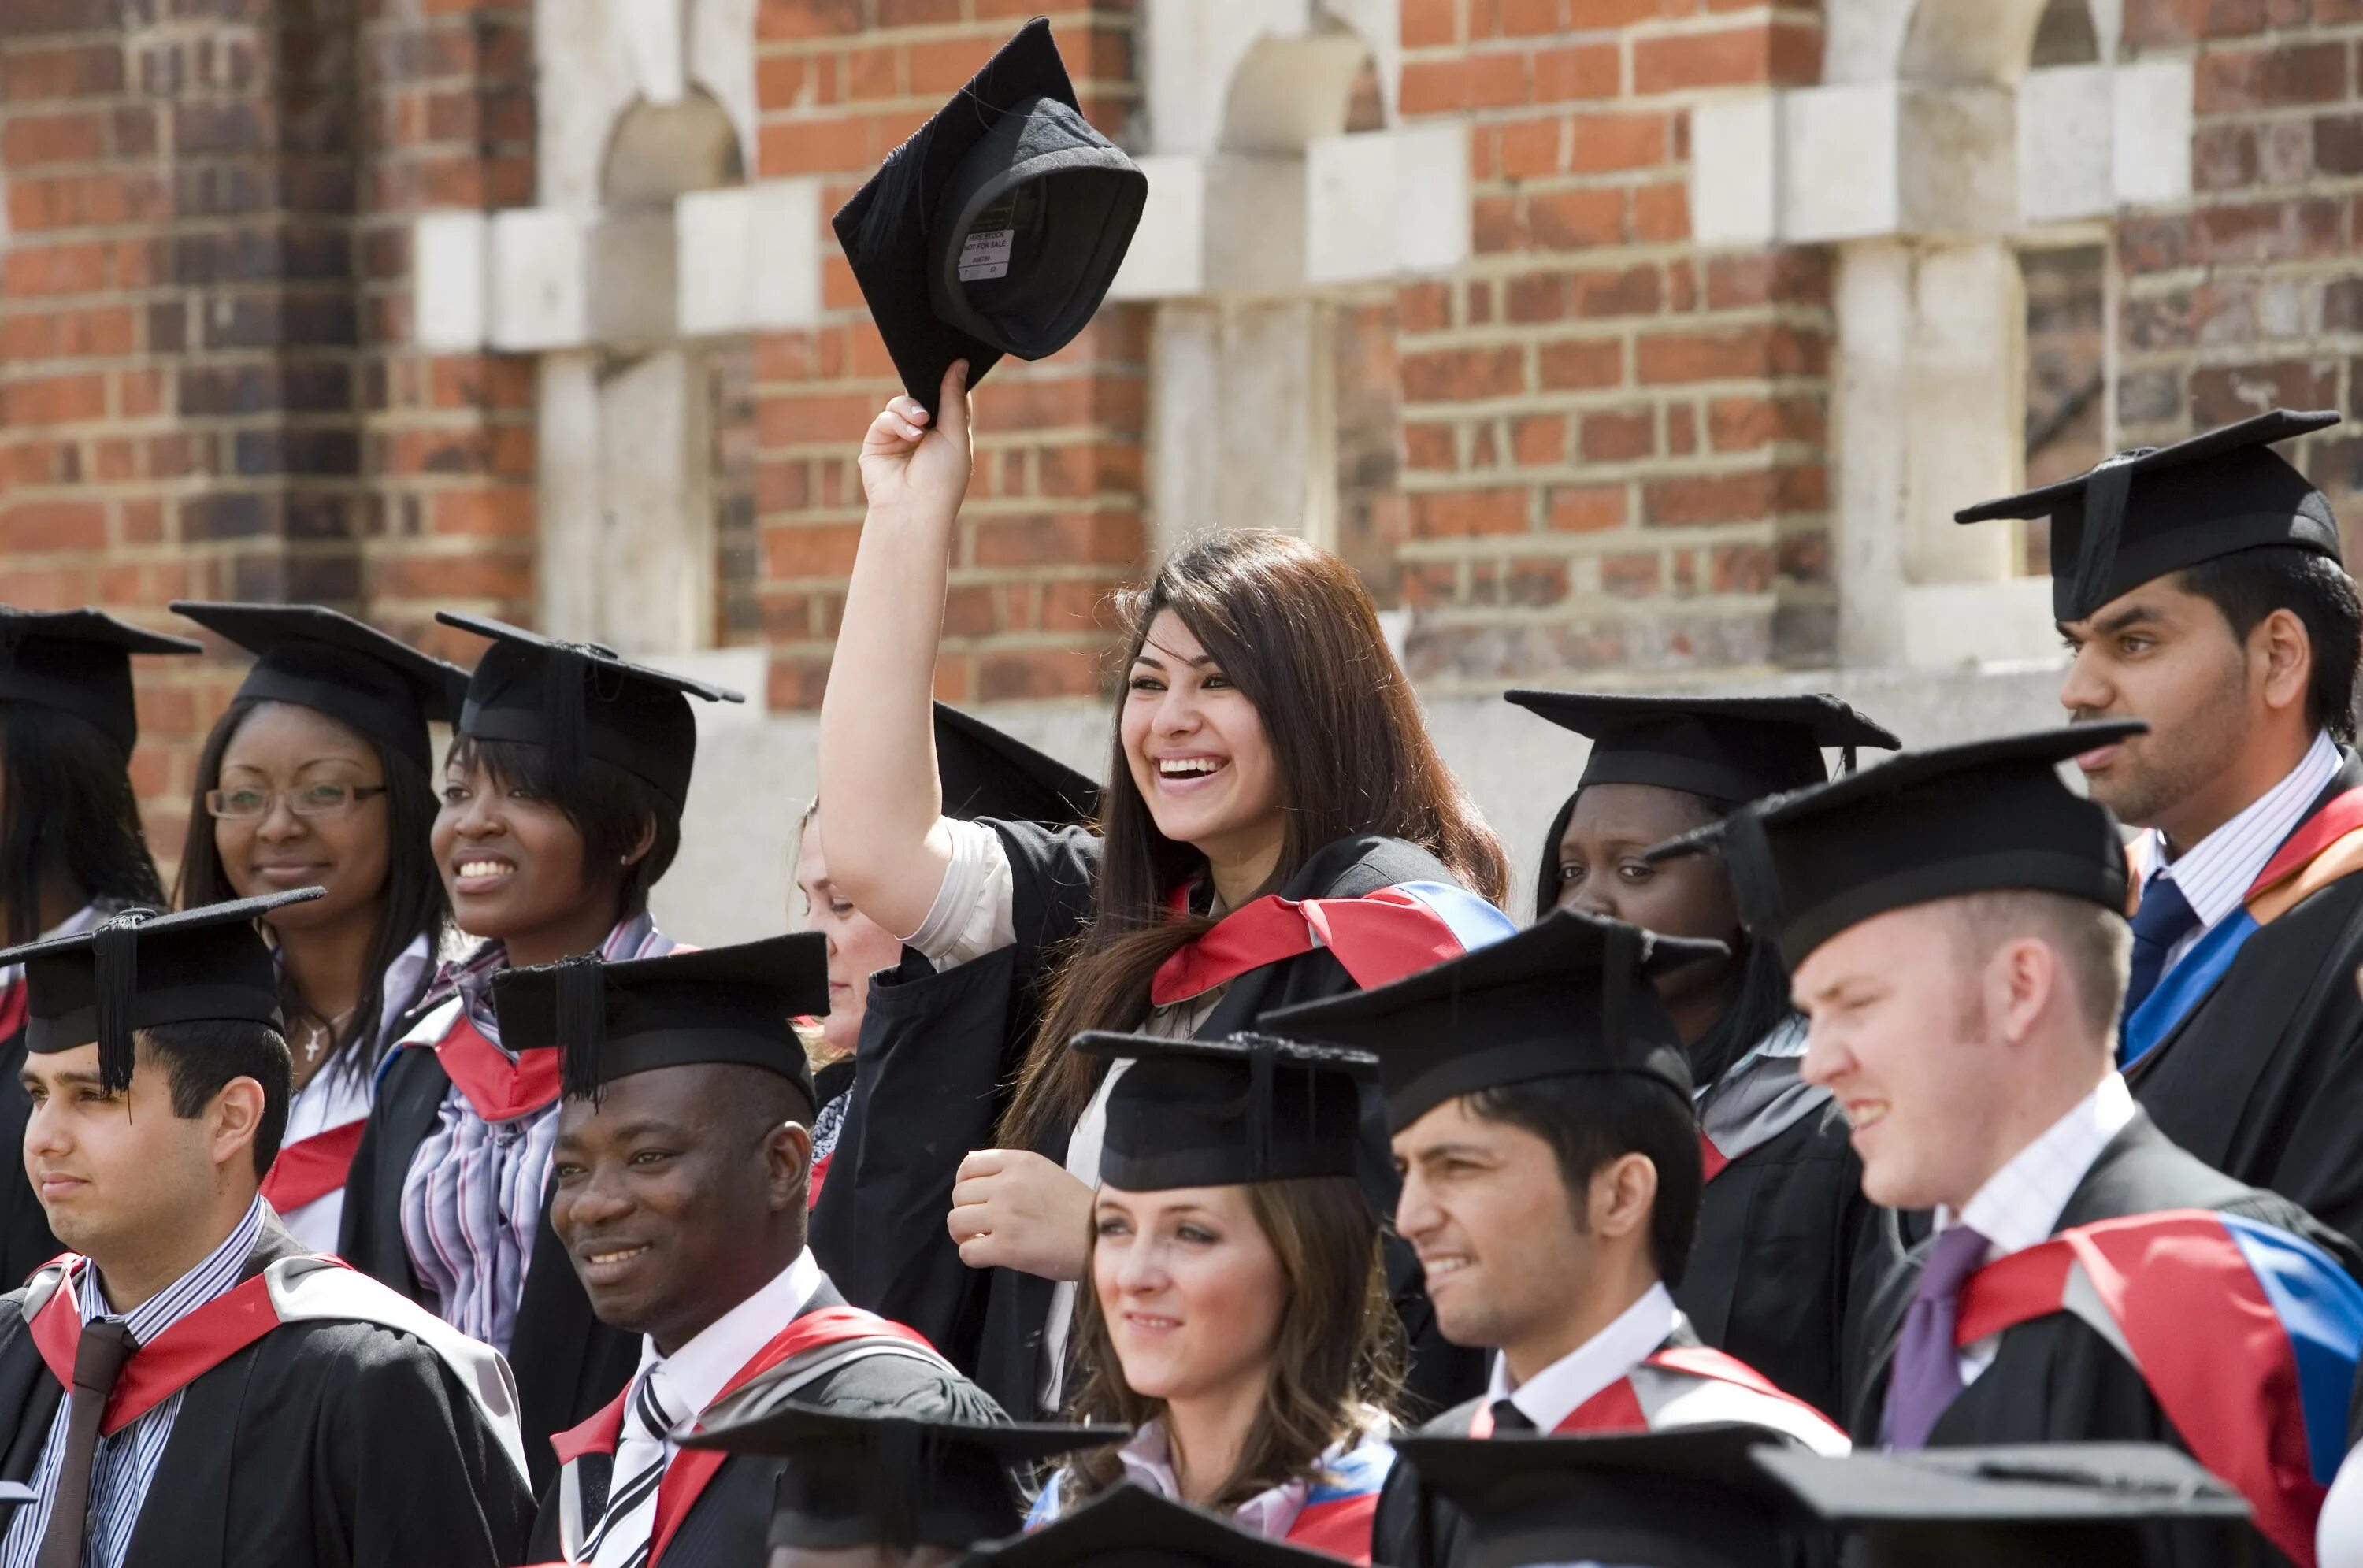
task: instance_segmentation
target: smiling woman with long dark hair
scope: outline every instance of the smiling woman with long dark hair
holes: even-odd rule
[[[437,807],[430,778],[430,723],[445,721],[464,673],[341,613],[323,607],[175,602],[172,609],[258,657],[235,698],[212,727],[199,757],[175,900],[184,909],[317,885],[326,897],[277,911],[264,921],[276,957],[293,1074],[288,1128],[263,1194],[302,1242],[319,1251],[336,1248],[346,1177],[371,1105],[376,1070],[404,1014],[420,1000],[434,972],[449,911],[429,842]]]
[[[1108,1072],[1064,1049],[1086,1028],[1210,1036],[1246,1027],[1261,1010],[1395,977],[1409,950],[1440,956],[1504,933],[1503,851],[1438,756],[1360,580],[1333,555],[1279,533],[1217,534],[1180,552],[1121,606],[1126,641],[1098,831],[943,816],[929,703],[949,559],[970,470],[964,366],[947,375],[938,428],[914,400],[898,396],[872,425],[860,459],[869,507],[821,719],[822,830],[835,886],[925,960],[874,982],[870,1009],[898,1022],[865,1034],[856,1109],[919,1147],[974,1152],[957,1164],[912,1159],[828,1193],[861,1220],[842,1233],[883,1238],[849,1292],[975,1362],[979,1380],[1014,1411],[1059,1404],[1072,1298],[1084,1264]],[[1425,1340],[1426,1306],[1406,1257],[1392,1276],[1415,1348],[1414,1391],[1442,1398],[1477,1372]],[[932,1214],[968,1268],[989,1271],[982,1293],[918,1252],[917,1218]],[[1392,1166],[1374,1139],[1362,1175],[1381,1212],[1392,1199]]]

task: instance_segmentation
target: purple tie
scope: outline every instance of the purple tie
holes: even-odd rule
[[[1937,1235],[1907,1311],[1893,1360],[1886,1409],[1886,1447],[1896,1450],[1924,1449],[1937,1420],[1963,1388],[1955,1345],[1958,1297],[1965,1281],[1981,1266],[1990,1246],[1989,1239],[1972,1228],[1957,1224]]]

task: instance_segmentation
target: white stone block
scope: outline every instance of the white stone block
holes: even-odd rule
[[[476,211],[428,213],[416,220],[413,227],[414,335],[420,347],[436,352],[481,349],[489,340],[488,226],[485,214]]]
[[[640,95],[649,103],[661,105],[681,103],[685,92],[683,0],[608,0],[617,38],[630,60]]]
[[[590,224],[573,213],[525,207],[491,215],[489,248],[490,340],[500,350],[529,352],[585,346],[592,341],[588,261]]]
[[[1395,258],[1399,275],[1427,275],[1453,271],[1468,260],[1472,251],[1470,131],[1465,121],[1419,123],[1392,132],[1396,151]]]
[[[821,184],[817,180],[797,179],[685,193],[675,204],[677,325],[684,337],[710,336],[811,326],[819,320],[822,296]]]
[[[2191,61],[2185,60],[2146,61],[2116,69],[2112,85],[2114,117],[2113,153],[2114,198],[2120,205],[2136,206],[2176,203],[2189,198],[2192,186],[2191,160],[2193,127],[2193,70]]]
[[[1362,282],[1389,277],[1398,270],[1398,233],[1404,226],[1399,209],[1397,138],[1385,132],[1318,138],[1308,143],[1304,161],[1304,280],[1315,285]],[[1437,221],[1450,222],[1449,213],[1437,213]]]
[[[1690,185],[1690,218],[1694,239],[1700,246],[1759,246],[1770,243],[1780,232],[1777,122],[1781,116],[1776,95],[1767,93],[1706,101],[1691,110],[1692,174]]]
[[[2060,644],[2052,613],[2050,580],[2047,576],[2015,578],[1999,581],[1913,586],[1904,591],[1907,611],[1902,619],[1905,641],[1902,662],[1908,668],[1935,670],[2057,661]]]
[[[2102,64],[2042,69],[2028,72],[2019,85],[2016,126],[2020,220],[2031,224],[2093,216],[2108,213],[2114,204],[2113,155],[2115,116],[2112,69]]]
[[[1135,160],[1148,180],[1148,194],[1143,215],[1108,295],[1111,300],[1143,300],[1193,296],[1205,292],[1206,204],[1207,167],[1204,160],[1193,154],[1141,155]]]
[[[761,723],[767,712],[769,650],[765,646],[752,645],[634,656],[652,668],[740,693],[747,701],[738,703],[692,701],[700,736],[717,729],[738,728]]]
[[[1240,295],[1293,294],[1304,288],[1307,187],[1304,160],[1299,157],[1225,155],[1208,160],[1205,191],[1205,290],[1211,293]]]
[[[1901,219],[1899,139],[1901,117],[1900,94],[1893,83],[1814,88],[1781,94],[1778,100],[1777,134],[1779,237],[1788,242],[1814,242],[1870,237],[1894,232]]]
[[[1936,86],[1906,85],[1899,94],[1895,138],[1895,189],[1902,232],[1948,236],[2004,234],[2017,227],[2019,210],[2016,98],[2011,88],[1991,83]]]

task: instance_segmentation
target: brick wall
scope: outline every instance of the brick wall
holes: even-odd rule
[[[1137,571],[1144,553],[1143,471],[1148,320],[1139,307],[1110,307],[1068,348],[1037,366],[1004,359],[977,392],[977,468],[957,544],[937,687],[948,700],[982,701],[1095,691],[1103,677],[1109,591]],[[1122,0],[1077,6],[1034,0],[765,0],[758,17],[759,176],[844,175],[826,204],[832,211],[892,149],[949,96],[1029,16],[1048,12],[1088,116],[1117,138],[1135,102],[1132,7]],[[843,258],[829,242],[825,299],[833,319],[823,330],[761,337],[755,347],[756,504],[760,540],[762,624],[774,651],[770,697],[780,707],[817,705],[863,510],[854,454],[871,416],[900,387]]]

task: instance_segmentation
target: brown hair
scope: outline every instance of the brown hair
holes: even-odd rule
[[[1509,880],[1503,848],[1435,748],[1409,682],[1386,642],[1363,582],[1338,557],[1290,535],[1233,531],[1197,541],[1170,559],[1148,586],[1124,594],[1118,605],[1129,635],[1125,668],[1140,653],[1156,615],[1172,610],[1259,712],[1274,757],[1286,821],[1281,854],[1265,892],[1281,886],[1323,846],[1358,834],[1393,836],[1426,848],[1472,891],[1499,903]],[[1207,861],[1195,847],[1162,836],[1133,780],[1122,737],[1122,701],[1118,701],[1101,823],[1104,844],[1091,920],[1052,967],[1039,1027],[998,1132],[1004,1146],[1028,1147],[1059,1121],[1079,1118],[1092,1096],[1098,1065],[1066,1049],[1068,1040],[1085,1030],[1135,1028],[1148,1010],[1148,983],[1160,963],[1212,922],[1170,912],[1168,895],[1204,876]]]
[[[1388,1292],[1378,1222],[1355,1178],[1335,1176],[1246,1184],[1252,1213],[1279,1258],[1285,1280],[1284,1306],[1272,1351],[1270,1378],[1236,1465],[1213,1498],[1214,1507],[1235,1507],[1259,1493],[1297,1480],[1312,1480],[1321,1454],[1388,1415],[1399,1392],[1404,1352],[1402,1327]],[[1075,1339],[1085,1377],[1071,1407],[1072,1419],[1138,1427],[1162,1414],[1163,1403],[1135,1392],[1126,1382],[1096,1297],[1089,1255],[1076,1299]],[[1069,1507],[1105,1489],[1124,1476],[1118,1451],[1100,1450],[1072,1467],[1066,1483]]]

